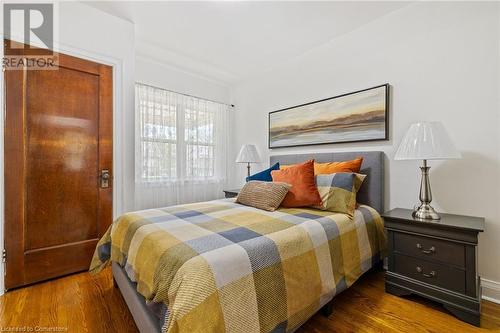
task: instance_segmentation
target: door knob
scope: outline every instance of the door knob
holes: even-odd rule
[[[108,169],[103,169],[102,171],[101,169],[100,180],[100,187],[103,188],[107,188],[109,187],[110,177],[111,179],[110,173]]]

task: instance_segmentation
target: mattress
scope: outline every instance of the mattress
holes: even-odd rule
[[[352,219],[345,215],[307,208],[295,209],[280,209],[272,213],[234,203],[234,198],[127,213],[119,218],[98,243],[91,267],[92,271],[97,272],[112,261],[122,266],[129,279],[158,318],[163,332],[268,332],[275,331],[292,332],[337,294],[347,288],[385,255],[385,236],[382,219],[374,209],[360,204]]]

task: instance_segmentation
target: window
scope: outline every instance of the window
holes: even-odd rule
[[[136,111],[138,123],[138,138],[136,159],[137,171],[136,177],[138,181],[157,183],[195,180],[218,181],[225,179],[225,172],[227,135],[228,105],[176,93],[162,89],[142,84],[136,84]]]

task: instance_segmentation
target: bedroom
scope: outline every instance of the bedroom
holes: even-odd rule
[[[5,249],[0,274],[0,326],[3,331],[172,332],[274,331],[321,332],[487,332],[500,330],[500,205],[500,96],[500,5],[492,2],[91,2],[47,2],[48,8],[29,2],[1,3],[4,35],[2,90],[2,187],[0,239]],[[276,168],[247,183],[246,178],[278,164]],[[50,23],[49,37],[38,29]],[[113,232],[105,233],[114,220]]]

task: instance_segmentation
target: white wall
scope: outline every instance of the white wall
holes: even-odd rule
[[[131,23],[115,17],[78,2],[60,2],[59,7],[59,39],[56,43],[61,52],[114,66],[114,174],[115,178],[114,189],[114,216],[132,208],[134,191],[134,157],[133,150],[125,150],[124,147],[133,147],[134,141],[134,85],[134,27]],[[0,267],[0,294],[4,291],[3,279],[3,267]],[[0,152],[0,165],[3,166],[3,143]],[[0,228],[0,241],[3,245],[3,235]],[[0,126],[3,130],[3,117],[0,117]],[[0,181],[2,194],[1,198],[3,204],[3,185]],[[2,219],[1,224],[3,228],[3,206],[0,206],[2,213]],[[3,178],[3,170],[0,174]],[[1,78],[3,85],[3,74]],[[4,133],[0,133],[2,138]]]
[[[310,51],[270,71],[239,83],[234,89],[234,101],[236,105],[234,152],[242,143],[256,143],[266,162],[270,153],[277,154],[311,151],[384,150],[388,158],[386,177],[386,209],[398,207],[411,207],[418,202],[419,172],[417,161],[393,161],[393,154],[410,123],[420,120],[434,120],[443,122],[464,158],[442,162],[431,162],[431,180],[434,197],[433,203],[441,212],[486,216],[486,231],[480,236],[479,255],[479,271],[483,278],[500,282],[500,248],[497,243],[500,238],[500,206],[499,181],[500,174],[499,97],[499,11],[497,3],[437,3],[424,2],[409,5]],[[267,112],[381,84],[387,82],[392,85],[390,124],[390,141],[346,144],[267,150]],[[231,183],[236,186],[244,180],[245,168],[241,166]],[[263,168],[267,162],[257,167]]]
[[[145,56],[139,52],[136,56],[135,69],[135,78],[136,82],[144,83],[180,93],[186,94],[207,99],[224,103],[230,103],[231,97],[229,87],[221,82],[186,72],[174,67]]]

